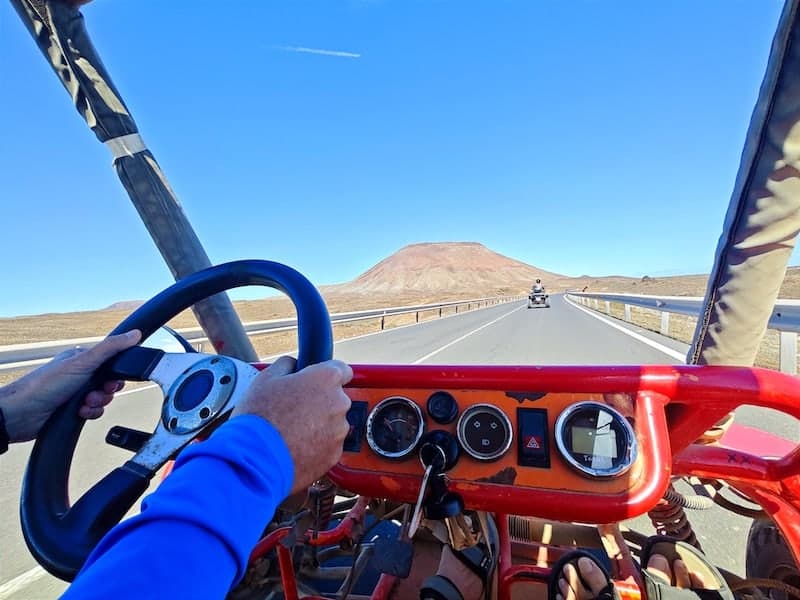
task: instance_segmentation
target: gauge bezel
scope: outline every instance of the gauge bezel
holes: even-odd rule
[[[403,458],[409,455],[418,447],[420,440],[425,432],[425,422],[423,413],[419,406],[409,398],[401,396],[391,396],[384,399],[375,406],[370,412],[367,418],[366,431],[366,437],[369,447],[377,454],[385,458],[396,459]],[[375,417],[385,406],[397,403],[404,404],[411,408],[417,417],[420,425],[414,440],[411,446],[404,450],[396,452],[388,452],[379,447],[374,439],[373,432],[373,426]]]
[[[514,434],[512,425],[508,416],[498,407],[492,404],[483,403],[473,405],[464,410],[457,423],[456,431],[459,443],[466,453],[477,460],[488,462],[496,460],[508,452],[513,442]],[[481,412],[491,412],[500,418],[506,428],[507,434],[506,440],[503,447],[491,454],[480,453],[474,450],[466,441],[466,436],[463,430],[467,419],[471,416]]]
[[[606,479],[620,476],[627,472],[635,463],[638,453],[635,433],[631,424],[620,412],[608,405],[597,401],[582,401],[569,406],[559,415],[556,421],[554,434],[556,445],[561,456],[571,467],[583,475],[595,478]],[[625,448],[621,462],[615,467],[603,469],[589,467],[575,459],[566,444],[564,429],[570,417],[576,413],[588,409],[596,409],[606,411],[621,425],[625,438]]]

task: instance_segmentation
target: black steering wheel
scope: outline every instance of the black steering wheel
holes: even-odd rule
[[[121,353],[98,370],[87,385],[52,415],[37,438],[24,475],[21,500],[21,522],[26,543],[37,561],[52,574],[67,581],[73,579],[96,544],[124,515],[149,486],[149,482],[161,466],[210,425],[227,416],[245,392],[258,370],[250,364],[223,356],[196,353],[173,354],[137,346]],[[300,273],[282,264],[267,261],[245,260],[214,266],[181,280],[144,304],[112,331],[112,335],[139,328],[143,340],[179,313],[202,299],[231,288],[252,285],[272,287],[285,293],[295,304],[298,327],[298,369],[332,358],[333,345],[330,318],[324,302],[315,287]],[[67,497],[70,466],[84,421],[77,413],[86,394],[104,381],[115,378],[156,381],[166,393],[162,414],[154,432],[129,461],[107,474],[71,506]]]

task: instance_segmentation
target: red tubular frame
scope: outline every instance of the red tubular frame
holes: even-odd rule
[[[448,488],[461,495],[466,505],[472,509],[520,515],[532,515],[552,520],[607,523],[620,521],[646,513],[663,495],[670,481],[670,453],[664,409],[667,399],[657,394],[641,392],[636,405],[637,427],[640,431],[640,455],[642,459],[642,475],[633,482],[632,487],[619,493],[598,495],[570,491],[518,487],[496,484],[452,481]],[[329,472],[329,477],[342,488],[371,496],[409,502],[414,502],[419,491],[421,476],[393,474],[391,478],[338,465]]]
[[[621,494],[600,496],[563,490],[530,490],[501,485],[452,482],[451,489],[462,495],[468,508],[496,512],[501,549],[498,566],[498,600],[509,600],[512,584],[522,581],[546,581],[550,568],[512,564],[511,545],[507,519],[508,514],[527,514],[551,520],[608,523],[647,512],[663,494],[672,474],[724,480],[756,501],[778,525],[797,559],[800,548],[800,446],[746,427],[734,425],[717,445],[692,444],[713,424],[739,406],[747,404],[775,409],[800,419],[800,386],[796,378],[774,371],[752,368],[695,366],[540,367],[418,366],[356,366],[350,387],[374,389],[521,390],[592,394],[625,393],[636,395],[636,424],[640,441],[641,474],[632,488]],[[347,468],[339,464],[328,474],[339,486],[371,496],[413,502],[418,491],[420,476],[387,476]],[[363,514],[346,518],[338,527],[306,542],[322,546],[353,537],[353,525]],[[284,547],[278,549],[285,589],[296,594],[293,568]],[[252,559],[265,554],[287,533],[289,529],[272,532],[254,550]],[[371,598],[384,600],[397,580],[383,575]],[[619,581],[617,587],[625,600],[637,600],[642,596],[637,585]],[[353,508],[358,512],[366,508],[366,502]]]

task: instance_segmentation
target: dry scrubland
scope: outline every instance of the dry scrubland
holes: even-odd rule
[[[132,312],[133,307],[122,309],[113,309],[73,313],[51,314],[0,319],[0,345],[104,336]],[[471,299],[476,297],[459,294],[442,294],[436,295],[411,293],[401,296],[373,296],[336,294],[325,298],[330,313],[348,312],[393,306],[409,306]],[[278,297],[259,300],[234,302],[234,306],[242,321],[247,322],[295,317],[294,307],[287,298]],[[252,336],[251,340],[258,355],[264,357],[286,352],[296,348],[296,331],[284,331],[275,333]],[[338,340],[363,335],[380,331],[380,318],[334,325],[334,338]],[[188,309],[169,322],[170,326],[177,329],[199,326],[192,312]],[[417,318],[415,314],[386,316],[384,326],[390,328],[414,324]],[[27,369],[0,372],[0,385],[25,373]],[[439,309],[419,311],[419,322],[439,317]],[[454,312],[456,308],[450,307],[442,309],[443,316]]]
[[[0,318],[0,345],[101,336],[106,334],[131,313],[136,303],[125,303],[128,307],[76,313],[63,313],[7,318]],[[472,286],[449,292],[438,291],[391,293],[346,293],[341,285],[322,289],[331,314],[391,306],[406,306],[493,296],[526,294],[528,288],[520,285],[498,285],[495,281],[483,288]],[[652,278],[605,277],[599,278],[585,277],[571,278],[555,275],[544,281],[552,292],[583,288],[591,292],[614,292],[656,295],[704,296],[708,276],[698,275]],[[281,296],[234,303],[242,322],[294,317],[294,310],[289,300]],[[292,350],[295,346],[295,332],[289,331],[252,337],[257,353],[263,357]],[[341,339],[379,331],[380,319],[335,325],[334,330],[335,339]],[[758,366],[776,368],[778,363],[778,334],[768,330],[757,359]],[[691,342],[696,319],[677,315],[670,315],[670,336],[685,342]],[[792,267],[787,272],[780,294],[780,298],[800,298],[800,267]],[[657,332],[660,327],[660,315],[654,311],[632,308],[632,321],[640,326]],[[168,324],[177,329],[199,326],[191,311],[184,311]],[[387,328],[412,324],[415,320],[415,314],[386,317],[385,324]],[[439,317],[438,309],[419,313],[420,321]],[[623,305],[611,304],[611,314],[619,319],[623,316]],[[21,372],[0,373],[0,382],[19,376]],[[445,309],[445,315],[455,309]]]

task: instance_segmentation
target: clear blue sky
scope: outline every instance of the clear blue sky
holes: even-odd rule
[[[290,263],[319,284],[347,281],[406,244],[429,241],[477,241],[511,257],[563,274],[652,275],[709,271],[781,5],[778,0],[584,1],[489,1],[322,0],[315,2],[148,2],[98,0],[82,9],[95,43],[214,263],[240,258],[265,258]],[[98,308],[119,300],[146,298],[171,283],[170,275],[112,170],[110,154],[88,130],[8,3],[0,3],[0,132],[0,185],[4,218],[0,254],[4,258],[0,316]],[[329,54],[305,52],[299,48],[335,51]]]

